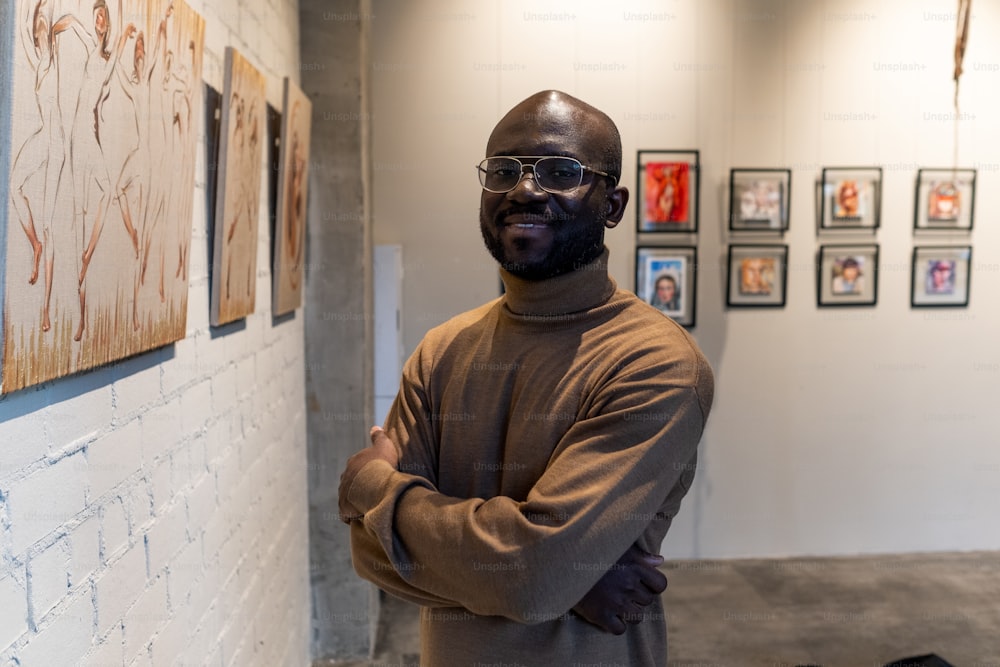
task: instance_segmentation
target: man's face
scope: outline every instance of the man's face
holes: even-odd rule
[[[607,193],[614,188],[610,179],[586,171],[581,186],[568,192],[550,193],[538,187],[532,175],[524,175],[516,187],[508,193],[481,192],[480,227],[486,247],[503,268],[522,278],[540,280],[569,272],[598,257],[602,253],[604,226],[613,227],[617,220],[608,223]],[[506,116],[496,127],[488,142],[486,156],[567,156],[603,171],[600,149],[605,143],[593,123],[588,124],[561,107],[543,104],[532,108],[520,107]],[[526,164],[533,164],[535,159],[521,159]]]

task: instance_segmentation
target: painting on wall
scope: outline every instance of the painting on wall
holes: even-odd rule
[[[683,326],[690,328],[695,326],[697,250],[694,246],[673,247],[653,246],[641,246],[636,248],[636,293],[639,298],[673,319]]]
[[[225,75],[223,95],[217,195],[215,213],[214,258],[212,266],[211,324],[216,326],[244,318],[255,311],[256,265],[258,245],[258,223],[261,193],[262,150],[265,137],[266,85],[264,76],[232,47],[227,47],[225,54]]]
[[[6,4],[0,30],[0,118],[4,176],[0,212],[0,296],[3,312],[1,392],[9,392],[158,347],[183,338],[186,327],[189,253],[192,223],[198,110],[201,103],[204,20],[181,0],[18,0]]]
[[[639,150],[638,154],[637,185],[639,204],[637,208],[637,233],[666,232],[696,233],[698,229],[698,203],[699,151],[655,151]]]
[[[277,211],[275,229],[273,269],[272,315],[281,315],[294,311],[302,305],[302,293],[304,273],[305,235],[309,150],[311,123],[311,101],[287,76],[284,80],[282,122],[281,126],[278,177]]]
[[[788,245],[730,245],[728,254],[727,307],[784,307],[786,302],[788,251]]]

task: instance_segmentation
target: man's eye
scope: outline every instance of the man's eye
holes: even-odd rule
[[[495,176],[502,177],[510,177],[518,174],[520,171],[513,168],[507,167],[501,167],[493,170],[492,172]]]

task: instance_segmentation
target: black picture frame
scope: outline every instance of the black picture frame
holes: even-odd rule
[[[638,234],[682,233],[696,234],[698,230],[700,179],[699,150],[638,150],[637,155],[636,220]]]
[[[635,259],[635,293],[644,302],[651,305],[686,328],[693,328],[696,322],[697,276],[697,248],[693,246],[647,246],[636,246]],[[673,294],[667,302],[662,302],[656,298],[658,283],[666,279],[673,284]]]
[[[877,303],[879,270],[878,266],[879,246],[874,244],[827,244],[820,246],[817,259],[817,306],[822,307],[861,306],[874,307]]]
[[[882,167],[829,167],[822,170],[820,193],[820,230],[849,229],[847,230],[876,230],[880,225]]]
[[[791,190],[791,170],[779,168],[734,168],[730,170],[729,191],[729,231],[734,232],[752,231],[785,233],[789,227],[790,194]]]
[[[783,308],[786,304],[787,284],[788,244],[731,244],[728,249],[728,265],[726,304],[728,308]]]
[[[911,272],[911,308],[958,307],[963,308],[968,306],[972,264],[972,245],[960,246],[918,246],[913,248]]]
[[[916,185],[914,217],[914,231],[918,232],[928,230],[969,231],[973,228],[977,169],[941,168],[923,168],[918,170]]]

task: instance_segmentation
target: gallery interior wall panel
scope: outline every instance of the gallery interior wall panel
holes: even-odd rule
[[[1000,460],[992,443],[1000,421],[989,397],[1000,391],[1000,357],[993,342],[1000,323],[990,295],[1000,293],[1000,230],[990,222],[1000,214],[1000,127],[996,115],[1000,77],[1000,7],[978,2],[973,11],[957,113],[954,106],[954,3],[747,0],[619,4],[430,1],[405,4],[375,0],[376,25],[372,54],[375,236],[378,242],[403,244],[405,261],[403,336],[408,353],[431,326],[499,294],[495,266],[483,248],[477,224],[479,193],[474,171],[496,120],[516,102],[544,87],[564,90],[608,112],[623,133],[623,184],[633,190],[625,220],[635,219],[635,161],[638,150],[698,149],[701,171],[696,338],[717,371],[716,403],[703,440],[699,474],[662,550],[671,557],[767,556],[997,548],[1000,523],[975,499],[1000,493]],[[789,228],[779,241],[789,249],[785,307],[726,309],[726,290],[727,202],[729,170],[735,167],[791,170]],[[977,168],[975,224],[970,231],[946,231],[930,241],[913,237],[914,203],[919,168]],[[817,190],[824,167],[882,167],[881,224],[874,230],[818,231]],[[878,245],[878,297],[875,306],[818,308],[816,255],[821,244]],[[911,308],[912,250],[918,244],[972,246],[968,305],[963,308]],[[630,223],[607,232],[611,273],[621,287],[634,288],[637,237]],[[434,155],[434,169],[392,170],[392,166],[420,164]]]

